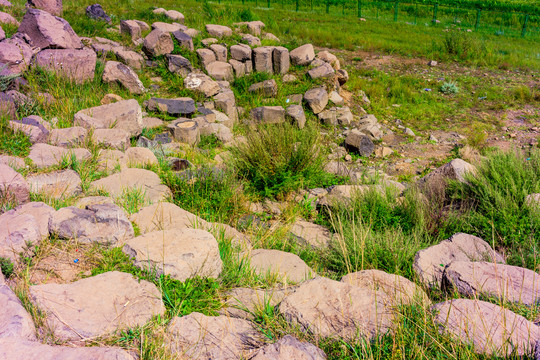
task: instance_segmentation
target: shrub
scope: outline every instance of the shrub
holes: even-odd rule
[[[13,274],[14,268],[13,264],[10,259],[6,258],[0,257],[0,270],[3,275],[7,278],[8,278]]]
[[[476,38],[462,31],[450,31],[445,36],[442,43],[442,50],[446,53],[459,59],[464,60],[476,58],[481,58],[486,52],[485,45]]]
[[[248,135],[246,143],[232,149],[233,157],[233,163],[240,177],[248,181],[249,185],[254,192],[261,195],[273,197],[294,191],[304,187],[315,187],[324,186],[336,179],[324,172],[325,155],[321,148],[318,131],[312,127],[300,130],[290,124],[281,124],[264,127]]]
[[[445,82],[441,87],[440,91],[444,94],[447,95],[453,95],[458,93],[459,92],[459,88],[458,88],[456,83],[452,82]]]

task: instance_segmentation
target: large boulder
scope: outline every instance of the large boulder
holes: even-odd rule
[[[53,346],[44,344],[34,341],[30,341],[18,338],[7,338],[5,339],[0,339],[0,358],[14,360],[28,360],[32,359],[47,360],[68,360],[81,359],[104,360],[136,360],[128,351],[119,348],[109,347],[97,347],[99,346],[85,347]]]
[[[523,317],[497,305],[478,300],[458,299],[453,299],[434,305],[433,309],[436,313],[435,322],[440,325],[441,332],[451,335],[466,345],[471,345],[476,353],[486,355],[494,355],[500,357],[533,355],[536,340],[540,338],[540,328]]]
[[[15,120],[9,121],[8,126],[14,131],[18,131],[22,132],[27,135],[31,143],[43,143],[47,141],[49,134],[50,125],[39,116],[31,115],[31,116],[22,118],[21,120]]]
[[[540,303],[540,275],[534,271],[519,267],[502,264],[483,262],[459,261],[452,261],[444,270],[442,280],[442,285],[445,290],[451,293],[454,290],[463,295],[476,298],[481,296],[500,299],[500,300],[523,304],[527,306],[534,306]]]
[[[311,278],[317,274],[301,259],[296,255],[291,253],[278,250],[256,249],[251,251],[249,261],[252,269],[258,274],[262,276],[276,276],[278,280],[286,282],[289,281],[297,283]]]
[[[31,316],[25,309],[19,298],[17,296],[3,281],[2,273],[0,271],[0,306],[2,310],[0,313],[0,340],[1,342],[2,338],[17,338],[27,340],[35,340],[36,337],[35,332],[36,330]],[[7,359],[14,359],[10,357],[2,357],[3,349],[0,341],[0,354],[0,358]]]
[[[102,78],[104,82],[108,83],[112,83],[117,82],[126,88],[130,93],[139,95],[144,93],[146,90],[143,84],[140,80],[138,76],[130,67],[119,62],[113,61],[107,61],[104,70]]]
[[[308,76],[313,79],[317,79],[321,78],[328,79],[333,77],[334,75],[334,70],[331,65],[327,63],[323,63],[323,64],[308,71]]]
[[[161,184],[161,180],[159,176],[152,171],[141,169],[130,168],[128,169],[124,169],[120,172],[92,182],[90,187],[97,190],[102,190],[108,193],[112,198],[120,198],[124,195],[126,191],[140,191],[146,200],[152,203],[162,200],[171,194],[170,189],[166,186]]]
[[[458,233],[445,240],[438,244],[422,250],[417,253],[413,264],[413,268],[421,281],[427,286],[438,288],[441,284],[444,270],[446,266],[455,261],[486,261],[501,263],[505,263],[504,258],[494,250],[491,247],[487,242],[475,236],[462,233]]]
[[[217,241],[211,234],[203,230],[185,228],[150,232],[127,241],[123,248],[123,252],[133,258],[135,265],[143,269],[161,274],[169,275],[173,278],[184,281],[195,276],[217,278],[222,271],[222,262]]]
[[[145,207],[131,216],[131,221],[136,224],[142,234],[162,230],[189,228],[204,228],[207,223],[195,215],[181,208],[174,204],[167,202],[161,202]]]
[[[56,16],[60,16],[62,14],[63,8],[62,0],[28,0],[27,2],[27,6],[30,7],[45,11],[51,14]]]
[[[30,202],[23,205],[21,205],[5,213],[6,214],[11,214],[22,215],[26,214],[35,217],[33,218],[37,221],[39,237],[44,238],[49,237],[49,223],[50,219],[55,212],[55,210],[50,206],[42,202]]]
[[[47,197],[56,199],[70,197],[78,194],[82,192],[81,184],[82,182],[78,174],[72,170],[65,170],[61,171],[51,172],[28,176],[26,181],[29,183],[31,192],[41,194]]]
[[[274,73],[279,74],[285,74],[289,71],[290,65],[290,57],[288,48],[277,46],[279,47],[274,47],[273,52],[273,59]]]
[[[250,322],[242,319],[230,318],[226,316],[206,316],[200,313],[194,312],[186,316],[175,317],[171,322],[167,330],[165,340],[165,344],[172,353],[184,358],[197,359],[227,360],[249,358],[253,353],[255,348],[262,344],[262,336],[254,328]]]
[[[176,31],[172,33],[173,35],[180,45],[183,48],[190,51],[194,51],[194,47],[193,38],[188,34],[182,31]]]
[[[131,223],[123,210],[116,205],[112,204],[97,204],[88,206],[84,209],[80,209],[76,207],[68,207],[62,208],[54,213],[49,224],[49,231],[61,239],[74,239],[80,242],[97,243],[111,245],[123,242],[134,237],[134,231]]]
[[[51,129],[49,136],[49,141],[52,145],[60,147],[66,147],[66,148],[79,146],[84,144],[87,136],[88,131],[84,128],[79,126],[66,128],[56,129]]]
[[[170,54],[167,55],[168,63],[168,69],[173,73],[179,75],[185,79],[193,70],[192,64],[189,60],[184,57],[180,55],[174,55]]]
[[[258,350],[257,354],[250,360],[326,360],[327,358],[325,353],[314,345],[305,341],[301,341],[290,335],[286,335],[274,344],[270,344]]]
[[[289,322],[300,325],[302,329],[321,337],[337,337],[352,341],[358,337],[364,337],[370,340],[390,332],[394,325],[394,314],[393,307],[387,304],[393,304],[385,293],[364,287],[358,287],[325,278],[319,277],[312,280],[304,282],[297,288],[295,292],[285,298],[279,305],[279,311]]]
[[[142,114],[142,110],[136,99],[130,99],[86,109],[77,112],[74,116],[74,125],[83,127],[89,129],[107,129],[112,128],[125,130],[132,136],[136,136],[141,134],[143,126]]]
[[[108,148],[124,150],[130,146],[130,133],[122,129],[94,129],[92,136],[92,140],[94,144],[106,147]]]
[[[245,44],[237,44],[230,47],[230,53],[232,58],[241,62],[251,61],[252,57],[252,50],[250,46]]]
[[[94,79],[95,70],[97,59],[96,53],[92,50],[88,48],[84,48],[80,50],[76,49],[46,49],[41,51],[35,56],[33,65],[55,73],[60,76],[65,77],[78,83],[82,83],[86,81],[90,81]]]
[[[43,49],[49,48],[56,49],[80,49],[84,46],[79,38],[66,20],[52,15],[46,11],[35,9],[28,9],[21,22],[18,32],[28,35],[31,40],[33,46]]]
[[[315,59],[315,55],[313,45],[309,44],[305,44],[291,51],[290,50],[290,55],[291,61],[293,65],[299,65],[301,66],[308,65]]]
[[[114,271],[87,278],[68,284],[54,284],[34,285],[29,288],[31,301],[47,314],[46,322],[53,331],[56,338],[64,340],[80,340],[108,335],[119,330],[138,326],[142,326],[154,316],[163,315],[165,311],[160,292],[155,285],[147,281],[136,279],[133,275],[116,271]]]
[[[0,164],[0,198],[3,202],[11,204],[22,204],[29,201],[29,186],[25,179],[17,172],[7,165]]]

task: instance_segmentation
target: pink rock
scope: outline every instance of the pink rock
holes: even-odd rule
[[[11,2],[10,2],[6,0],[0,0],[0,6],[10,7],[12,6]]]
[[[93,80],[97,58],[97,56],[95,52],[88,48],[84,48],[80,50],[72,49],[48,49],[40,51],[36,56],[33,65],[52,71],[61,76],[66,77],[78,83]]]
[[[33,46],[43,49],[47,48],[64,49],[81,49],[83,45],[79,38],[67,21],[62,18],[54,16],[45,11],[36,9],[28,9],[19,27],[18,32],[27,34],[31,40]]]
[[[20,204],[25,203],[29,201],[29,186],[25,179],[17,172],[10,167],[6,165],[0,164],[0,198],[4,200],[6,199],[15,203]]]
[[[28,67],[34,54],[32,48],[19,37],[14,37],[0,42],[0,65],[6,65],[7,73],[3,73],[3,75],[12,74],[18,74],[26,70]]]
[[[18,26],[19,26],[19,22],[11,15],[7,13],[3,12],[0,12],[0,23],[3,24],[12,24]]]
[[[50,13],[54,15],[58,15],[58,16],[62,14],[63,7],[62,4],[62,0],[28,0],[27,5],[27,7],[32,7],[38,9],[43,10]]]
[[[34,245],[38,244],[43,239],[41,235],[38,223],[34,216],[27,214],[18,214],[12,211],[0,215],[0,257],[8,258],[13,262],[17,263],[21,258],[19,254],[25,250],[27,243],[31,242]]]

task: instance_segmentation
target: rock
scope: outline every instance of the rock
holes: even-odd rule
[[[345,146],[348,151],[357,153],[363,156],[370,156],[373,152],[375,150],[375,146],[371,139],[358,130],[354,129],[346,136],[345,142]]]
[[[18,264],[21,259],[21,253],[25,253],[26,249],[38,245],[44,238],[40,231],[40,224],[36,218],[30,214],[26,213],[22,213],[12,210],[0,215],[0,257],[10,259],[13,263]]]
[[[262,337],[253,327],[249,321],[223,316],[206,316],[200,313],[194,312],[186,316],[175,317],[171,322],[168,328],[165,339],[165,344],[172,354],[193,359],[204,359],[221,360],[247,358],[254,352],[253,349],[262,343]]]
[[[438,288],[441,284],[443,273],[446,266],[455,261],[488,261],[500,263],[505,263],[503,257],[492,249],[488,243],[481,239],[475,236],[462,233],[458,233],[445,240],[438,244],[422,250],[417,253],[413,264],[413,268],[421,281],[426,285],[431,287]]]
[[[182,31],[176,31],[172,33],[176,40],[177,40],[181,47],[190,51],[194,51],[194,46],[192,37],[186,33]]]
[[[279,281],[287,282],[290,281],[296,283],[309,279],[315,276],[315,272],[300,259],[297,255],[282,251],[276,250],[256,249],[251,252],[249,259],[251,267],[255,272],[261,276],[265,276],[268,275],[273,276],[275,275]]]
[[[18,131],[22,132],[27,135],[31,143],[42,143],[46,142],[49,136],[49,131],[46,127],[51,127],[44,121],[40,117],[34,116],[30,117],[26,117],[20,120],[15,120],[9,121],[8,126],[14,131]]]
[[[295,75],[291,74],[285,74],[282,79],[284,83],[289,83],[298,81],[298,79]]]
[[[5,155],[0,155],[0,164],[7,165],[15,169],[18,169],[23,168],[26,166],[23,158],[13,156]]]
[[[434,321],[439,324],[442,332],[450,334],[465,344],[473,346],[475,352],[479,354],[492,355],[504,357],[530,355],[534,352],[535,340],[540,338],[540,328],[524,318],[506,309],[484,301],[463,299],[453,299],[433,306],[433,310],[437,313]]]
[[[82,110],[76,113],[74,117],[74,125],[83,127],[89,129],[108,129],[112,128],[126,130],[132,136],[140,135],[142,130],[142,110],[136,99],[117,101],[116,103],[108,104]]]
[[[231,317],[247,319],[253,319],[259,313],[264,311],[269,306],[275,307],[288,295],[294,291],[292,288],[284,289],[263,289],[241,288],[235,288],[226,294],[228,298],[223,308],[220,313]]]
[[[21,174],[20,174],[7,165],[0,164],[0,198],[3,204],[23,204],[29,201],[29,193],[30,189],[28,184]]]
[[[246,65],[243,63],[239,61],[234,59],[230,59],[228,62],[232,67],[233,68],[235,77],[241,77],[246,75]]]
[[[232,31],[229,27],[220,25],[207,24],[205,27],[206,31],[212,36],[219,38],[232,36]]]
[[[50,48],[55,49],[81,49],[83,45],[79,38],[75,33],[67,21],[61,18],[56,17],[45,11],[36,9],[28,9],[21,22],[17,32],[26,34],[31,40],[32,46],[44,49]]]
[[[197,54],[202,65],[205,69],[212,63],[216,61],[217,61],[216,55],[215,54],[212,50],[208,49],[197,49]]]
[[[433,67],[437,66],[438,64],[438,62],[434,60],[430,60],[428,63],[428,66]]]
[[[319,88],[314,88],[307,91],[304,95],[304,99],[315,115],[322,112],[328,103],[328,94],[323,87],[317,87]]]
[[[391,302],[393,306],[407,305],[424,304],[429,304],[430,300],[426,293],[418,286],[409,280],[399,275],[391,274],[378,270],[363,270],[348,274],[342,277],[341,281],[350,285],[363,288],[368,288],[375,291],[378,290],[382,291]]]
[[[111,18],[106,13],[100,4],[92,4],[94,5],[89,5],[86,9],[86,15],[91,18],[97,20],[101,20],[105,21],[110,24],[111,22]]]
[[[115,149],[123,150],[127,149],[130,145],[130,135],[127,131],[120,129],[95,129],[92,136],[92,140],[95,144]]]
[[[339,107],[341,108],[336,108],[336,119],[339,124],[343,126],[346,126],[351,124],[353,120],[354,117],[349,107]]]
[[[279,312],[290,322],[300,325],[302,329],[311,332],[320,337],[337,337],[349,340],[356,339],[359,335],[369,340],[374,339],[378,336],[388,333],[394,325],[394,314],[391,307],[387,305],[389,300],[384,293],[367,288],[357,287],[325,278],[319,277],[302,283],[293,294],[286,297],[279,305]]]
[[[209,76],[201,73],[190,73],[184,80],[184,84],[185,88],[191,90],[202,93],[207,97],[215,96],[220,90],[219,85],[216,81],[212,80]]]
[[[119,47],[115,47],[111,50],[115,55],[118,59],[130,67],[136,70],[141,70],[145,61],[142,55],[138,53],[124,48],[120,46]]]
[[[253,67],[256,72],[265,72],[273,75],[273,53],[274,47],[268,46],[263,46],[261,47],[254,48],[252,53],[253,59]]]
[[[375,151],[375,157],[382,158],[388,157],[389,156],[395,152],[390,148],[386,147],[378,147]]]
[[[108,335],[118,330],[144,325],[152,316],[163,315],[165,311],[160,292],[155,285],[147,281],[136,279],[133,275],[116,271],[112,271],[84,279],[68,284],[54,284],[34,285],[29,288],[31,301],[48,315],[46,321],[58,339],[67,340],[80,340]]]
[[[53,346],[42,344],[38,342],[25,340],[17,338],[8,338],[4,339],[0,339],[0,358],[6,359],[17,360],[37,359],[44,360],[64,360],[81,359],[104,360],[114,359],[115,360],[135,360],[135,358],[123,349],[110,347],[81,347]]]
[[[232,131],[226,126],[222,124],[214,123],[210,123],[204,128],[200,130],[200,135],[214,135],[220,141],[224,143],[231,142],[234,138]]]
[[[153,165],[158,165],[158,160],[154,154],[150,149],[139,147],[132,147],[127,149],[122,159],[122,163],[123,163],[128,167],[144,166]]]
[[[161,200],[170,195],[170,189],[166,186],[161,184],[161,180],[158,175],[151,171],[142,169],[136,169],[124,169],[120,172],[92,182],[91,184],[91,188],[100,189],[107,192],[112,198],[121,198],[125,191],[141,191],[148,202],[156,202]]]
[[[229,63],[218,61],[214,61],[206,66],[207,71],[210,76],[219,81],[234,81],[234,75],[232,67]]]
[[[120,33],[122,34],[126,34],[131,37],[131,40],[136,44],[137,40],[141,39],[142,35],[141,29],[139,25],[136,21],[132,20],[124,20],[120,21]]]
[[[85,209],[80,209],[76,207],[68,207],[62,208],[54,213],[50,221],[49,226],[50,232],[61,239],[74,239],[83,243],[96,243],[110,245],[116,245],[134,237],[134,231],[131,223],[122,209],[113,204],[88,205]]]
[[[23,340],[36,340],[36,335],[35,334],[36,330],[31,315],[26,311],[16,294],[3,282],[3,278],[0,271],[0,305],[2,309],[0,313],[0,358],[7,359],[15,359],[12,357],[6,357],[1,354],[5,350],[4,345],[2,345],[3,338],[17,338]]]
[[[338,124],[337,117],[337,109],[334,107],[323,111],[318,114],[317,115],[319,120],[326,125],[335,126]]]
[[[165,112],[171,115],[175,116],[184,115],[188,115],[192,114],[196,111],[194,99],[183,97],[171,99],[157,98],[152,97],[148,102],[147,110]]]
[[[290,58],[293,65],[303,66],[308,65],[315,59],[314,47],[310,44],[305,44],[291,51],[290,52]]]
[[[250,46],[260,46],[261,44],[261,42],[259,38],[250,34],[244,34],[241,40],[246,43]]]
[[[392,190],[397,194],[401,193],[406,188],[400,183],[391,184],[387,183],[385,186],[379,185],[336,185],[331,188],[330,189],[327,194],[320,198],[319,203],[320,206],[328,206],[333,207],[337,204],[343,203],[347,204],[350,200],[359,196],[368,191],[373,191],[384,194],[385,188],[386,187]]]
[[[222,122],[227,126],[231,128],[238,119],[238,113],[237,113],[235,96],[233,90],[227,89],[222,91],[214,97],[215,108],[224,112],[227,116],[229,121]],[[219,116],[214,109],[213,111],[216,115],[216,122],[220,122]]]
[[[287,117],[291,119],[293,123],[297,125],[299,129],[303,129],[305,125],[306,121],[306,117],[302,106],[300,105],[291,105],[286,108],[286,113]]]
[[[263,35],[263,39],[276,42],[280,42],[280,39],[278,37],[271,33],[266,33]]]
[[[345,103],[344,99],[339,94],[337,91],[331,91],[329,95],[329,100],[333,103],[338,106],[343,106]]]
[[[143,51],[150,57],[156,57],[161,55],[170,54],[174,49],[174,44],[170,34],[159,29],[155,29],[150,32],[144,39],[143,47]]]
[[[127,241],[123,248],[123,252],[133,258],[135,266],[151,271],[155,271],[157,275],[165,274],[183,282],[195,276],[217,278],[222,270],[222,262],[217,241],[211,234],[203,230],[183,228],[151,232]]]
[[[173,21],[177,22],[181,24],[184,24],[184,15],[178,11],[174,10],[169,10],[165,12],[165,16],[166,16]]]
[[[11,39],[7,39],[0,42],[0,64],[7,66],[4,71],[8,71],[11,74],[19,74],[27,69],[31,62],[34,52],[30,46],[25,42],[16,40],[18,39],[13,37]]]
[[[198,124],[197,122],[186,118],[181,118],[170,123],[167,128],[171,134],[177,141],[185,143],[191,145],[197,144],[200,140],[200,136]]]
[[[241,62],[250,61],[251,61],[252,57],[252,50],[250,46],[248,45],[242,44],[238,44],[230,47],[230,53],[232,58]]]
[[[17,215],[22,215],[26,214],[32,216],[36,220],[38,227],[38,232],[41,239],[45,238],[49,236],[49,221],[55,211],[52,207],[42,202],[31,202],[21,205],[5,213],[14,213]]]
[[[454,290],[465,296],[477,298],[481,296],[488,298],[495,298],[506,301],[523,304],[527,306],[534,306],[540,303],[540,275],[531,270],[515,266],[485,262],[457,261],[453,261],[445,267],[442,277],[442,287],[448,292],[452,293]]]
[[[293,236],[303,245],[309,245],[315,248],[325,249],[329,245],[332,238],[330,231],[323,226],[312,223],[306,221],[298,220],[293,225],[290,231]]]
[[[250,113],[253,120],[259,123],[273,124],[285,122],[285,110],[280,106],[263,106],[252,109]]]
[[[270,80],[266,80],[262,82],[256,83],[251,85],[248,90],[250,92],[254,92],[259,93],[265,97],[273,97],[277,96],[277,85],[276,80],[272,79]]]
[[[336,71],[336,72],[338,83],[342,86],[349,80],[349,76],[348,72],[344,69],[340,69]]]
[[[43,10],[53,15],[59,16],[62,14],[63,8],[62,4],[62,0],[28,0],[27,3],[27,7],[30,7],[38,9]]]
[[[214,38],[207,38],[202,40],[201,39],[201,43],[205,46],[207,47],[211,45],[219,42],[219,40]]]
[[[447,186],[448,180],[455,180],[463,183],[467,181],[465,178],[467,174],[474,174],[476,171],[476,167],[468,163],[461,159],[453,159],[452,161],[438,168],[422,178],[415,183],[422,192],[429,196],[444,196],[444,192]]]
[[[279,74],[285,74],[289,71],[290,65],[290,56],[288,48],[277,46],[279,47],[274,47],[273,52],[273,59],[274,73]]]
[[[20,24],[13,16],[9,14],[4,12],[0,12],[0,24],[7,25],[7,24],[12,25],[19,26]]]
[[[524,201],[524,205],[531,207],[531,208],[540,207],[540,193],[536,193],[534,194],[530,194],[526,196]]]
[[[146,207],[131,216],[131,220],[136,224],[142,234],[153,232],[159,230],[164,230],[201,227],[205,228],[207,224],[206,222],[195,215],[171,203],[165,202],[161,202]]]
[[[184,31],[188,28],[183,25],[176,23],[171,24],[162,22],[154,22],[152,25],[152,29],[155,30],[160,30],[164,32],[169,34],[173,33],[177,31]]]
[[[49,141],[52,145],[66,148],[84,145],[86,138],[87,134],[87,130],[82,127],[76,126],[74,127],[65,128],[59,129],[51,129],[49,137]]]
[[[214,53],[218,62],[226,62],[227,60],[227,47],[219,44],[212,44],[211,43],[210,48]]]
[[[102,79],[106,83],[110,83],[117,82],[124,86],[130,93],[139,95],[144,93],[146,90],[143,84],[139,79],[136,73],[129,67],[119,62],[113,61],[107,61],[104,70]]]
[[[326,360],[327,358],[325,353],[314,345],[305,341],[301,341],[290,335],[286,335],[278,341],[276,343],[267,345],[259,350],[252,360],[289,360],[293,359],[318,360]]]
[[[326,63],[322,65],[314,68],[308,71],[308,76],[312,78],[313,79],[323,78],[328,79],[333,77],[334,75],[334,70],[330,64]]]
[[[326,51],[320,51],[317,55],[316,57],[321,60],[331,65],[335,70],[339,70],[340,68],[340,64],[338,58],[333,54],[325,50]]]
[[[70,197],[78,194],[82,191],[81,186],[81,180],[78,174],[72,170],[64,170],[60,171],[28,176],[26,181],[29,183],[31,192],[45,195],[45,196],[56,199]]]
[[[90,159],[92,157],[90,152],[86,149],[81,148],[69,149],[54,146],[41,143],[37,143],[30,148],[30,152],[27,159],[31,159],[34,165],[39,168],[43,168],[60,164],[63,160],[69,160],[74,157],[78,162]]]

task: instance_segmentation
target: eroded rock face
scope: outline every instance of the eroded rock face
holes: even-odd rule
[[[52,15],[46,11],[35,9],[28,9],[19,27],[18,32],[23,33],[29,36],[34,47],[38,47],[42,49],[81,49],[83,45],[79,38],[66,20]]]
[[[325,337],[338,337],[351,340],[360,336],[369,339],[390,332],[394,324],[394,313],[391,306],[386,305],[391,303],[384,293],[367,288],[357,287],[325,278],[319,277],[312,280],[304,282],[298,287],[294,293],[286,297],[279,305],[279,311],[288,321],[299,324],[303,328],[314,333],[315,335]]]
[[[436,245],[432,246],[417,253],[413,264],[413,268],[420,279],[425,285],[437,288],[441,286],[443,272],[446,266],[455,261],[487,261],[501,263],[505,263],[503,257],[492,249],[488,243],[477,237],[462,233],[458,233]]]
[[[150,232],[127,241],[122,251],[133,258],[136,266],[151,271],[155,271],[159,274],[169,275],[173,278],[184,281],[195,276],[217,278],[222,271],[222,262],[217,241],[211,234],[203,230],[184,228]]]
[[[49,226],[50,232],[62,239],[75,239],[81,242],[96,242],[102,244],[114,245],[120,242],[123,242],[134,237],[134,231],[131,223],[122,209],[115,205],[111,204],[97,204],[87,206],[86,209],[80,209],[76,207],[65,207],[55,212],[50,221]]]
[[[534,271],[515,266],[486,262],[454,261],[444,268],[442,279],[442,287],[449,292],[455,290],[464,296],[473,297],[477,297],[481,295],[489,297],[494,297],[503,300],[522,304],[530,306],[540,303],[540,275]]]
[[[301,341],[290,335],[287,335],[275,343],[267,345],[259,350],[256,356],[251,359],[254,360],[323,360],[327,359],[326,354],[314,345],[304,341]]]
[[[533,354],[536,340],[540,338],[540,328],[524,318],[506,309],[484,301],[463,299],[454,299],[432,306],[436,314],[435,321],[440,325],[441,331],[451,334],[464,343],[473,345],[475,352],[482,354],[506,357],[512,354],[520,356]]]
[[[252,326],[250,322],[240,319],[230,318],[226,316],[222,316],[212,317],[195,312],[186,316],[174,318],[170,324],[166,336],[165,343],[172,353],[191,359],[199,359],[230,360],[244,358],[248,358],[253,353],[255,348],[262,344],[262,337]]]
[[[257,273],[263,276],[268,274],[277,276],[279,280],[285,281],[300,282],[311,278],[317,274],[302,260],[295,254],[277,250],[256,249],[251,251],[250,260],[250,265]]]
[[[107,335],[119,329],[144,325],[153,315],[163,315],[165,311],[161,298],[161,294],[154,284],[143,280],[139,281],[130,274],[114,271],[87,278],[68,284],[55,284],[35,285],[30,287],[30,297],[33,303],[40,307],[47,315],[47,323],[54,331],[55,336],[63,340],[79,340]]]
[[[18,297],[15,294],[7,285],[3,283],[3,277],[0,271],[0,308],[2,309],[0,312],[0,341],[5,338],[18,338],[28,340],[35,340],[35,327],[31,316],[27,313]],[[2,354],[2,346],[0,342],[0,359]],[[6,359],[13,359],[8,357],[2,357]]]

